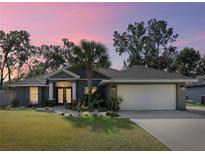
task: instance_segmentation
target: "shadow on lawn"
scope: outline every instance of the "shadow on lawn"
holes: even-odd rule
[[[135,129],[133,128],[137,126],[136,125],[128,119],[122,118],[118,118],[100,117],[92,117],[86,116],[88,117],[64,117],[64,120],[66,120],[72,123],[74,127],[78,128],[82,128],[84,127],[92,129],[90,130],[96,132],[100,131],[111,132],[119,131],[121,129]]]

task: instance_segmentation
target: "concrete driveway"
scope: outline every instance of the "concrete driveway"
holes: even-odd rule
[[[205,150],[205,116],[201,114],[192,113],[184,111],[120,111],[120,116],[129,118],[164,144],[172,150],[181,151],[192,151]]]

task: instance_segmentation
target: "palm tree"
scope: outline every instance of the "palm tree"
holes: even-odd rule
[[[83,39],[78,46],[75,45],[71,48],[70,48],[68,40],[64,39],[64,47],[67,44],[70,51],[68,55],[68,60],[71,66],[84,66],[86,73],[87,82],[88,90],[88,103],[91,108],[91,101],[92,85],[93,71],[96,70],[97,70],[102,67],[106,68],[110,66],[111,64],[109,57],[107,48],[101,43],[96,42],[94,41],[90,41]]]

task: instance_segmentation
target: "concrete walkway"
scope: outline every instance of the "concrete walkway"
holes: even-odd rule
[[[156,138],[165,145],[172,150],[181,151],[205,150],[205,116],[199,115],[194,113],[190,113],[185,111],[121,111],[120,114],[121,116],[129,118],[145,130]]]
[[[198,114],[202,116],[205,116],[205,106],[188,106],[186,107],[187,111],[187,112],[192,113]]]

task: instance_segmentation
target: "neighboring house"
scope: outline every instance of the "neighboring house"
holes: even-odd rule
[[[98,71],[94,71],[93,76],[93,93],[96,89],[100,89],[101,93],[109,100],[112,95],[122,96],[123,102],[120,106],[122,110],[185,110],[185,83],[196,81],[192,79],[175,73],[170,73],[140,66],[134,66],[126,70],[120,71],[113,69],[101,69]],[[86,73],[84,69],[79,67],[80,68],[69,68],[67,69],[63,68],[53,72],[49,74],[37,76],[29,79],[24,80],[11,84],[12,89],[16,94],[17,100],[18,98],[22,105],[26,105],[29,103],[40,105],[42,105],[46,100],[50,100],[56,103],[56,105],[66,103],[70,104],[76,100],[81,99],[88,90],[87,85]]]
[[[202,98],[200,97],[205,96],[205,74],[204,76],[200,76],[196,77],[198,78],[198,81],[187,85],[186,90],[187,88],[186,93],[186,95],[187,99],[191,100],[195,102],[199,102],[198,103],[202,102]]]

